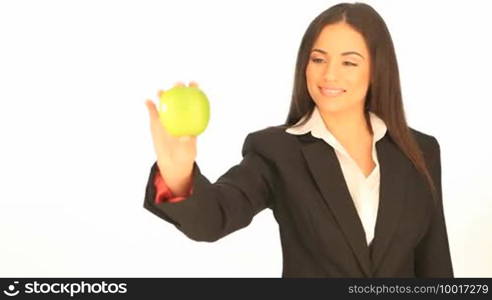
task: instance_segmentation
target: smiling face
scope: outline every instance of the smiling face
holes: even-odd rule
[[[306,68],[306,73],[307,87],[310,95],[322,113],[336,113],[357,110],[363,111],[366,93],[369,86],[370,78],[370,62],[369,53],[366,44],[362,35],[356,31],[346,23],[336,23],[324,27],[314,44],[311,50],[309,62]]]

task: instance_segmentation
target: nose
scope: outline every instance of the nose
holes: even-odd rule
[[[333,61],[329,61],[326,65],[323,75],[324,78],[327,82],[336,81],[336,80],[338,76],[338,69],[334,62]]]

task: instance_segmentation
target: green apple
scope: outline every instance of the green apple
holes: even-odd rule
[[[208,124],[210,115],[210,108],[207,96],[197,87],[176,86],[161,94],[159,106],[159,117],[161,122],[169,133],[174,136],[185,136],[189,135],[196,136],[202,133],[206,128]]]

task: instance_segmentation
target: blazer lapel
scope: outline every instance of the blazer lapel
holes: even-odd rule
[[[318,187],[323,197],[333,214],[361,267],[366,276],[372,277],[381,261],[398,224],[404,201],[405,191],[405,179],[408,173],[409,162],[390,139],[388,133],[376,143],[377,154],[380,167],[380,197],[374,238],[372,242],[372,253],[368,249],[364,230],[348,188],[340,165],[334,149],[326,143],[308,134],[302,137],[311,141],[302,148],[304,157]]]
[[[373,272],[375,272],[381,262],[398,225],[404,204],[406,192],[406,179],[412,166],[408,159],[391,140],[387,133],[386,136],[376,143],[377,154],[380,167],[380,190],[378,212],[371,256]]]
[[[341,228],[357,259],[364,273],[367,277],[371,277],[371,270],[369,253],[363,228],[347,186],[338,160],[333,148],[322,140],[314,138],[315,141],[304,146],[302,150],[307,164],[322,195],[325,201],[333,213],[337,222]]]

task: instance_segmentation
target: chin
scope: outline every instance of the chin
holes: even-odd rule
[[[334,99],[326,98],[322,97],[320,101],[315,101],[316,104],[319,110],[323,112],[330,113],[337,113],[345,111],[350,109],[351,105],[347,105],[346,101],[343,100],[343,97],[339,99],[332,98]]]

